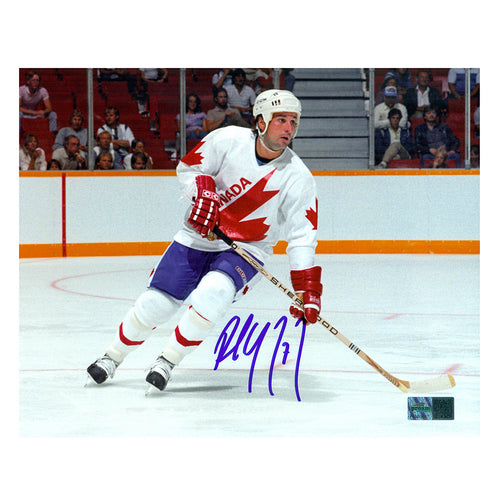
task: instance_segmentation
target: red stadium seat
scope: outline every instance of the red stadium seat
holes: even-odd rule
[[[389,168],[410,168],[414,169],[417,168],[421,168],[421,160],[417,158],[418,159],[406,159],[408,160],[400,159],[393,159],[389,161],[388,169]]]
[[[177,126],[175,120],[176,114],[170,113],[160,113],[159,118],[159,127],[160,137],[165,140],[175,140],[176,136]]]
[[[463,99],[449,99],[448,102],[448,110],[450,114],[455,113],[460,113],[462,114],[462,116],[465,111],[465,100]]]
[[[448,160],[445,162],[446,168],[456,168],[456,161],[454,160]],[[433,159],[429,159],[425,161],[424,168],[432,168]]]
[[[32,133],[36,135],[39,133],[44,132],[49,130],[49,120],[46,118],[28,119],[30,118],[21,118],[21,126],[22,130],[28,133]]]

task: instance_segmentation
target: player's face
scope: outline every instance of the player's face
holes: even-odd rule
[[[269,123],[267,130],[264,136],[264,140],[267,146],[274,150],[283,150],[288,146],[291,141],[298,124],[296,113],[288,112],[281,112],[273,115],[273,117]]]

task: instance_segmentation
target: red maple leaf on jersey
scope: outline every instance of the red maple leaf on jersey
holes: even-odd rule
[[[315,211],[312,207],[306,210],[306,218],[310,221],[312,225],[314,230],[317,230],[318,216],[318,201],[316,197],[316,209]]]
[[[201,141],[188,153],[181,159],[182,162],[188,166],[199,165],[201,164],[204,158],[201,152],[198,151],[201,146],[205,143],[205,141]]]
[[[276,195],[280,190],[264,191],[268,181],[275,171],[275,169],[259,181],[241,196],[220,211],[220,225],[221,230],[234,240],[245,241],[260,241],[264,239],[270,226],[265,223],[266,217],[242,221],[248,216],[257,209]]]

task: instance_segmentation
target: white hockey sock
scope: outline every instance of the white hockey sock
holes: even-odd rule
[[[165,294],[153,289],[149,289],[137,299],[135,304],[128,312],[120,325],[113,341],[106,351],[109,356],[120,364],[128,354],[136,349],[149,338],[157,326],[167,321],[171,315],[175,313],[179,305],[179,302]]]
[[[223,316],[234,299],[236,290],[233,282],[226,274],[213,270],[203,277],[198,286],[193,292],[191,297],[192,305],[183,315],[162,354],[167,359],[175,364],[179,364],[184,357],[195,350],[205,339],[213,327]]]
[[[191,305],[188,310],[184,313],[169,340],[167,345],[162,353],[165,358],[176,365],[180,363],[184,357],[192,352],[203,342],[214,325],[215,324],[199,315]]]
[[[126,356],[140,346],[143,342],[149,338],[155,328],[150,328],[142,324],[137,318],[135,311],[135,306],[128,311],[128,312],[120,325],[113,341],[106,351],[110,357],[119,363],[121,363]]]

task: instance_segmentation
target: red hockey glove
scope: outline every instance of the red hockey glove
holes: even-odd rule
[[[220,199],[215,190],[215,181],[211,176],[205,175],[198,175],[195,180],[196,181],[197,193],[191,213],[188,219],[188,223],[198,232],[204,237],[207,237],[209,233],[219,221],[219,213]]]
[[[290,310],[291,315],[298,319],[305,318],[307,323],[315,323],[321,308],[321,296],[323,287],[321,283],[321,266],[317,266],[303,270],[291,270],[291,276],[292,284],[297,295],[303,300],[304,306],[304,311],[294,304],[291,305]]]

